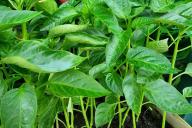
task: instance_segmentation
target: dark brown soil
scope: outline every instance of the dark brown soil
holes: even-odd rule
[[[146,109],[144,106],[141,114],[137,123],[137,128],[161,128],[161,124],[162,118],[160,114],[155,110],[153,109],[148,109],[150,108]],[[75,119],[74,125],[75,123],[75,128],[80,128],[84,126],[85,126],[84,119],[81,113],[75,113],[75,117],[74,121]],[[132,123],[131,112],[129,112],[129,115],[126,120],[124,127],[121,128],[132,128]],[[111,124],[111,127],[109,128],[118,128],[118,116],[115,116]],[[166,128],[173,128],[168,124],[166,124]],[[61,113],[60,118],[63,118],[63,116]],[[107,128],[107,126],[103,126],[102,128]],[[64,128],[62,125],[60,128]],[[93,128],[95,128],[94,126]],[[89,115],[88,116],[89,118]]]

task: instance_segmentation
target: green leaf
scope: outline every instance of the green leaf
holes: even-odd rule
[[[55,27],[52,28],[49,32],[49,36],[53,37],[56,36],[60,36],[64,34],[69,33],[81,31],[86,29],[87,27],[88,29],[88,25],[78,25],[70,24],[67,24],[63,25],[59,25]]]
[[[67,34],[65,37],[65,39],[64,46],[68,46],[69,48],[69,45],[81,44],[88,45],[98,46],[99,45],[104,45],[108,43],[108,42],[109,41],[104,38],[97,36],[85,33],[70,33],[72,34]]]
[[[155,12],[166,12],[168,7],[173,4],[174,4],[174,1],[176,0],[151,0],[150,3],[150,5],[149,5],[151,9]]]
[[[95,78],[96,77],[98,76],[96,75],[100,75],[98,74],[104,71],[105,71],[106,67],[106,64],[104,63],[101,64],[99,64],[92,67],[89,71],[89,75]]]
[[[192,77],[192,63],[188,63],[184,73],[187,74]]]
[[[78,15],[78,14],[74,7],[63,7],[61,8],[60,8],[47,19],[49,20],[44,21],[44,24],[42,28],[40,29],[43,31],[49,30],[50,29],[58,25],[62,24],[68,20]]]
[[[141,85],[136,83],[136,79],[133,77],[135,76],[129,75],[128,76],[127,75],[123,81],[123,82],[122,86],[125,97],[126,100],[128,105],[131,109],[134,112],[138,115],[140,114],[141,110],[141,108],[143,100],[143,90]]]
[[[77,70],[69,70],[59,73],[55,73],[51,78],[48,83],[48,88],[50,92],[57,96],[62,97],[68,97],[81,96],[94,97],[98,97],[105,96],[109,94],[111,94],[106,89],[91,77]]]
[[[44,46],[42,42],[36,41],[25,41],[20,43],[15,47],[13,48],[7,53],[6,57],[3,57],[2,60],[3,63],[12,64],[18,65],[19,66],[23,68],[26,68],[32,71],[40,73],[44,73],[59,72],[72,68],[78,65],[83,61],[86,59],[79,56],[74,55],[68,52],[60,50],[51,50],[45,46]]]
[[[147,42],[146,47],[152,49],[153,49],[161,53],[167,52],[169,48],[168,45],[168,39],[169,38],[157,41],[153,41]]]
[[[135,18],[132,22],[132,27],[135,28],[142,28],[150,25],[151,24],[155,23],[155,22],[154,18],[148,17],[139,17]]]
[[[111,42],[107,45],[106,50],[106,62],[107,66],[110,66],[108,67],[112,66],[123,53],[126,48],[128,45],[131,34],[131,30],[129,29],[121,33],[121,36],[117,37],[119,36],[114,35],[114,36]]]
[[[20,88],[16,89],[13,89],[9,91],[2,97],[1,102],[1,119],[2,127],[7,128],[33,128],[35,122],[37,110],[37,100],[36,95],[34,89],[31,85],[25,84],[23,84]]]
[[[44,11],[49,14],[52,14],[58,9],[57,4],[55,0],[44,0],[40,2],[37,2],[35,5],[35,7],[38,9],[36,10]]]
[[[38,106],[40,106],[38,121],[38,128],[52,128],[54,123],[57,112],[58,112],[59,98],[51,97],[50,97],[44,96],[46,97],[42,97],[44,98],[40,100],[40,105]]]
[[[118,74],[114,72],[115,73],[108,73],[106,77],[106,80],[107,86],[113,93],[118,95],[121,96],[123,95],[122,84],[122,79]]]
[[[120,18],[125,19],[129,17],[131,12],[131,3],[127,0],[105,0],[105,3],[110,7],[112,11],[116,16]]]
[[[179,114],[183,114],[192,113],[192,105],[188,103],[188,102],[180,92],[175,89],[177,88],[175,88],[163,80],[159,79],[158,80],[148,83],[145,87],[145,95],[150,101],[156,105],[161,109],[165,111]]]
[[[111,11],[107,8],[102,6],[96,6],[93,11],[93,15],[97,18],[104,24],[106,25],[111,32],[118,35],[122,32],[122,28],[119,26],[118,21]]]
[[[102,103],[98,105],[96,109],[95,119],[95,123],[97,128],[102,126],[110,122],[113,118],[115,114],[115,112],[116,104],[114,104]]]
[[[28,21],[32,19],[40,14],[39,12],[32,11],[22,10],[24,11],[10,10],[0,10],[0,30],[4,30],[12,27],[16,25],[18,25]]]
[[[159,73],[174,73],[174,70],[172,69],[170,61],[163,55],[153,50],[143,47],[136,47],[138,48],[133,48],[129,49],[128,54],[127,52],[127,57],[128,63],[133,64],[138,67],[142,67],[152,71],[155,71]]]
[[[192,87],[187,87],[183,89],[183,95],[186,97],[192,97]]]

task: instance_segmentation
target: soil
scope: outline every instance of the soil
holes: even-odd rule
[[[162,117],[156,110],[143,107],[142,113],[141,114],[137,123],[137,128],[161,128],[161,125]],[[75,118],[74,116],[75,120],[74,118],[75,122],[73,123],[75,124],[75,128],[80,128],[84,126],[85,125],[84,120],[84,119],[81,113],[77,112],[79,113],[75,113]],[[129,115],[126,120],[125,123],[124,127],[121,128],[132,128],[132,123],[131,112],[129,112]],[[111,124],[111,127],[109,128],[118,128],[118,116],[115,116]],[[172,128],[167,122],[166,127],[167,128]],[[107,128],[107,124],[106,126],[100,127],[103,128]],[[63,118],[63,114],[62,115],[61,113],[60,118]],[[64,128],[62,125],[60,128]],[[94,126],[93,128],[95,128]],[[89,115],[88,116],[89,118]]]

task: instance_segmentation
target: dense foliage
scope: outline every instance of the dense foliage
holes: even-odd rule
[[[55,0],[0,0],[0,97],[1,102],[0,107],[0,112],[1,128],[51,128],[55,125],[58,128],[60,124],[67,128],[79,127],[74,119],[76,114],[80,112],[84,120],[84,124],[86,128],[99,127],[109,127],[113,120],[114,116],[118,116],[118,128],[123,127],[126,119],[131,111],[132,114],[133,128],[136,128],[136,124],[144,105],[150,108],[159,110],[163,113],[162,128],[165,128],[166,116],[166,112],[178,114],[187,114],[192,113],[192,106],[186,98],[192,97],[192,87],[187,87],[183,86],[179,91],[176,87],[181,83],[181,75],[192,77],[191,43],[192,39],[192,2],[189,0],[175,1],[177,0],[73,0],[56,2]]]

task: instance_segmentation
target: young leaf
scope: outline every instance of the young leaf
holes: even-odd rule
[[[175,0],[151,0],[150,3],[150,5],[149,5],[151,9],[155,12],[166,12],[168,7],[169,6],[174,3]]]
[[[23,84],[20,88],[16,89],[11,89],[13,90],[9,91],[2,97],[1,102],[1,119],[2,127],[9,128],[19,128],[24,127],[33,128],[35,122],[37,110],[37,100],[36,95],[34,89],[31,85],[25,84]]]
[[[83,61],[86,59],[79,56],[77,56],[65,51],[61,51],[51,50],[38,41],[25,41],[18,44],[18,45],[10,50],[5,57],[2,58],[2,62],[5,63],[10,64],[14,64],[19,66],[23,68],[26,68],[32,71],[40,73],[45,73],[58,72],[66,70],[74,67],[78,65]]]
[[[54,27],[63,23],[71,18],[72,18],[78,15],[77,10],[76,12],[75,8],[71,7],[62,7],[60,8],[48,18],[49,19],[45,21],[43,27],[42,26],[41,30],[44,31],[48,30]]]
[[[176,90],[177,89],[170,85],[166,82],[164,80],[158,79],[158,80],[151,82],[147,84],[146,83],[145,90],[145,95],[150,101],[156,105],[161,109],[165,111],[179,114],[183,114],[192,113],[192,105],[188,103],[188,102],[180,92]]]
[[[92,67],[89,71],[89,75],[95,78],[98,74],[104,71],[105,71],[106,67],[106,64],[104,63],[100,64],[99,64]]]
[[[49,14],[52,14],[58,9],[57,4],[55,0],[44,0],[40,2],[37,2],[35,5],[35,6],[37,10],[44,11]]]
[[[102,103],[98,105],[96,109],[95,119],[95,123],[97,128],[102,126],[106,124],[112,120],[114,116],[115,112],[116,104],[114,104]]]
[[[106,25],[111,32],[118,35],[122,32],[122,28],[119,26],[118,21],[115,16],[114,16],[110,10],[105,7],[101,6],[96,6],[93,11],[94,16],[97,18],[101,21],[102,21],[102,23]]]
[[[112,11],[116,16],[120,18],[125,19],[129,17],[131,12],[131,3],[127,0],[105,0],[105,3],[110,7]]]
[[[184,73],[187,74],[192,77],[192,63],[188,63],[188,64],[186,68]]]
[[[106,50],[106,63],[108,67],[109,67],[114,64],[117,60],[122,54],[128,45],[128,42],[130,38],[131,34],[131,29],[128,28],[126,31],[122,32],[120,37],[119,37],[115,35],[114,36],[111,42],[107,45]]]
[[[10,28],[16,25],[21,24],[28,21],[32,19],[40,14],[39,12],[32,11],[22,10],[24,11],[10,10],[0,10],[0,31],[3,30]]]
[[[87,25],[78,25],[70,24],[66,24],[64,25],[59,25],[55,27],[52,28],[49,32],[49,36],[53,37],[56,36],[60,36],[64,34],[69,33],[76,32],[84,30],[89,26]]]
[[[169,48],[168,45],[168,39],[169,38],[157,41],[152,41],[147,43],[146,46],[148,48],[153,49],[161,53],[167,52]]]
[[[138,48],[133,48],[129,49],[128,54],[127,52],[127,57],[128,63],[133,64],[138,67],[142,67],[147,69],[150,70],[155,71],[159,73],[174,73],[174,70],[172,69],[170,61],[163,55],[153,50],[143,47],[136,47]]]
[[[183,95],[186,97],[192,97],[192,87],[187,87],[183,89]]]
[[[132,111],[138,115],[140,114],[141,110],[141,108],[143,100],[143,91],[142,86],[136,83],[136,79],[131,75],[128,75],[123,81],[123,82],[122,86],[125,97],[126,100],[128,105],[131,109]]]
[[[67,43],[63,45],[67,45],[69,43],[70,45],[75,44],[84,44],[96,46],[100,45],[104,45],[108,43],[108,41],[104,38],[103,38],[89,34],[85,33],[70,33],[72,34],[67,34],[65,38],[65,42],[63,43]]]
[[[107,86],[113,93],[118,95],[121,96],[123,95],[122,86],[122,79],[118,74],[114,72],[115,73],[108,73],[106,77],[106,80]]]
[[[49,81],[48,84],[48,90],[55,95],[61,97],[68,97],[81,96],[94,97],[98,97],[105,96],[109,94],[111,94],[106,89],[91,77],[77,70],[69,70],[59,73],[55,73]]]

